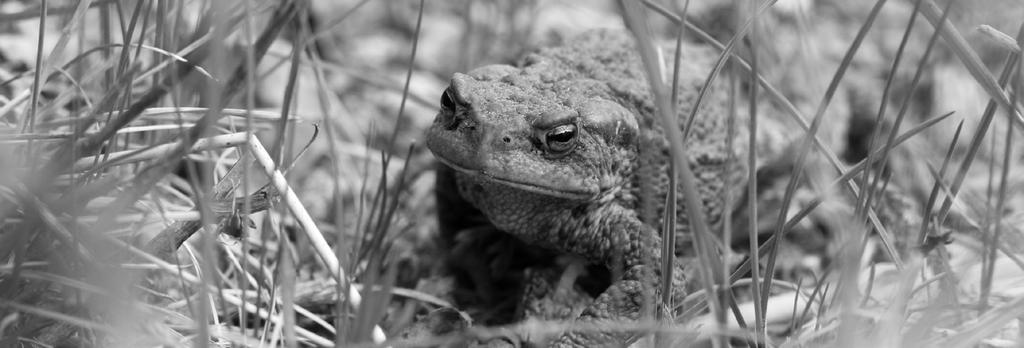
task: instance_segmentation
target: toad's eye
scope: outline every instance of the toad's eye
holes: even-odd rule
[[[564,156],[568,154],[574,150],[579,142],[580,120],[579,114],[574,110],[553,110],[539,115],[531,124],[534,130],[534,138],[542,148],[548,158],[556,158]]]
[[[545,146],[551,155],[563,155],[573,150],[576,146],[578,133],[576,124],[563,124],[555,127],[547,131],[543,137]]]
[[[448,110],[456,110],[457,104],[453,95],[451,88],[447,88],[441,96],[440,101],[442,108]]]

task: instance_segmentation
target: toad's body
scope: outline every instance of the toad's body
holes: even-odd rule
[[[442,108],[427,134],[427,145],[437,158],[454,172],[454,187],[438,187],[439,191],[451,190],[479,211],[497,228],[532,245],[578,256],[620,272],[620,276],[579,316],[582,321],[637,320],[651,309],[643,305],[654,293],[660,259],[660,227],[668,183],[669,148],[660,122],[656,119],[653,100],[633,41],[626,32],[592,31],[571,40],[567,45],[542,50],[527,57],[521,67],[494,65],[455,75],[441,100]],[[730,158],[743,159],[736,150],[744,145],[729,142],[725,95],[712,89],[692,123],[686,120],[717,54],[704,47],[686,46],[682,50],[677,111],[679,127],[685,128],[687,155],[698,182],[705,215],[713,223],[720,221],[728,209],[722,203],[726,189],[740,189],[744,169],[728,164]],[[561,346],[586,346],[623,343],[635,337],[612,333],[571,333],[564,334],[555,344]],[[679,252],[689,253],[686,212],[678,213]],[[742,134],[733,134],[733,139],[746,139]]]

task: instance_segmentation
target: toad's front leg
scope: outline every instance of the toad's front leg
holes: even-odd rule
[[[619,347],[626,346],[635,341],[641,336],[639,332],[622,330],[623,324],[629,325],[647,318],[653,318],[654,295],[656,287],[643,279],[650,278],[649,266],[635,266],[626,271],[622,279],[614,283],[590,305],[583,312],[574,324],[575,329],[564,333],[550,346],[555,347]]]
[[[659,237],[654,229],[640,222],[633,212],[618,206],[610,206],[588,215],[598,221],[592,221],[589,238],[581,238],[573,242],[575,247],[598,252],[584,256],[603,263],[621,276],[616,280],[585,309],[574,324],[574,328],[562,334],[551,346],[556,347],[582,347],[625,346],[635,341],[641,336],[640,332],[621,329],[623,324],[630,325],[640,321],[653,319],[654,312],[660,280],[658,263],[660,259]]]

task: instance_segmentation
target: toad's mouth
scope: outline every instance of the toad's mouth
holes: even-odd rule
[[[477,178],[507,186],[521,190],[548,196],[572,200],[591,200],[601,196],[601,192],[595,192],[581,188],[559,187],[533,182],[521,180],[497,173],[488,172],[486,169],[480,169],[468,168],[458,164],[451,160],[435,154],[435,156],[440,162],[457,171]]]

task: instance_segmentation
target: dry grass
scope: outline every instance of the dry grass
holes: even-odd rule
[[[761,2],[731,8],[708,1],[642,2],[615,3],[430,1],[22,1],[0,2],[0,308],[0,346],[361,346],[465,343],[462,331],[434,337],[420,315],[438,308],[451,308],[460,289],[444,268],[445,246],[437,239],[432,156],[418,143],[451,73],[494,62],[512,62],[531,48],[589,28],[628,25],[636,35],[663,116],[672,123],[673,83],[670,64],[657,44],[683,38],[717,47],[723,53],[709,83],[734,86],[734,93],[757,97],[735,99],[734,127],[768,127],[777,122],[796,143],[787,149],[764,148],[752,137],[746,163],[766,165],[770,154],[786,150],[794,173],[773,189],[778,199],[751,201],[741,209],[760,217],[723,233],[748,237],[740,248],[724,250],[734,240],[693,218],[703,289],[687,297],[676,317],[586,330],[646,330],[662,333],[640,343],[662,346],[709,339],[714,345],[767,346],[1014,346],[1023,342],[1024,233],[1020,149],[1021,29],[1024,7],[1012,0],[986,2],[897,0],[863,3],[834,0]],[[781,277],[790,253],[810,260],[805,226],[811,223],[830,232],[820,250],[831,260],[810,277]],[[528,322],[493,328],[473,327],[472,336],[489,337],[506,333],[555,334],[574,324]],[[680,171],[683,198],[695,198],[692,173]],[[682,158],[684,134],[670,134],[675,158]],[[732,269],[727,261],[736,252],[757,255]],[[857,145],[844,137],[876,123]],[[465,325],[460,313],[452,311],[441,324]],[[763,219],[770,220],[770,236],[758,234]]]

